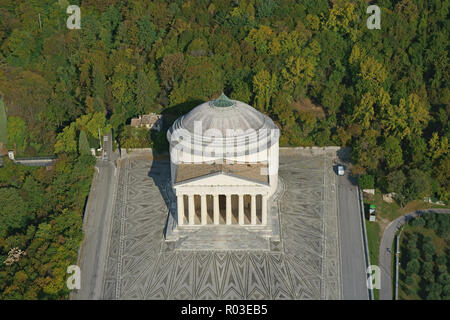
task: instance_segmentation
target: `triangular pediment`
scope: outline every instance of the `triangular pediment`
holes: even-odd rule
[[[265,183],[260,181],[256,181],[249,178],[241,177],[226,173],[222,173],[214,173],[210,174],[179,182],[174,185],[177,186],[185,186],[190,185],[194,186],[209,185],[215,186],[219,185],[228,186],[240,186],[242,185],[249,186],[253,185],[258,186],[267,186],[269,182]]]

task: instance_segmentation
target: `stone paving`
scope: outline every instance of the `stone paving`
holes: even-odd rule
[[[271,204],[280,211],[280,242],[271,241],[268,250],[182,250],[174,248],[174,243],[165,242],[163,236],[168,213],[169,195],[166,182],[170,173],[169,163],[149,160],[129,158],[123,161],[120,169],[103,288],[103,299],[342,299],[341,288],[335,176],[332,168],[334,152],[313,155],[299,151],[293,151],[280,157],[279,175],[285,188],[279,200]]]

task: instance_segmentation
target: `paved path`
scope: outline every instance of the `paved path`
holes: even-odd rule
[[[379,264],[381,275],[380,300],[392,300],[393,298],[391,267],[392,265],[392,254],[393,249],[392,247],[395,235],[402,225],[409,220],[417,216],[428,212],[441,213],[450,213],[450,209],[424,209],[408,213],[396,219],[390,223],[384,231],[380,247],[379,260]]]
[[[338,177],[338,213],[340,226],[339,231],[341,259],[342,284],[343,290],[343,299],[348,300],[368,300],[369,296],[366,279],[365,255],[364,254],[363,241],[362,224],[358,192],[357,186],[350,181],[347,175]]]
[[[72,298],[81,299],[100,299],[103,276],[107,256],[109,233],[112,215],[112,207],[114,195],[114,185],[116,170],[114,163],[110,161],[112,146],[111,135],[106,135],[106,140],[104,146],[107,156],[102,160],[98,160],[96,166],[96,173],[92,183],[83,221],[83,229],[85,237],[80,247],[78,265],[81,271],[81,289],[74,293]]]

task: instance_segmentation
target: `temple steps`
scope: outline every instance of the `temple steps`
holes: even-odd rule
[[[261,250],[265,251],[270,249],[269,237],[271,233],[264,226],[258,227],[253,226],[248,228],[241,226],[225,225],[223,226],[219,225],[195,227],[184,226],[178,230],[179,233],[179,237],[175,244],[175,250],[250,250]]]

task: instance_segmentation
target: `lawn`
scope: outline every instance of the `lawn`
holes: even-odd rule
[[[379,234],[380,232],[379,226],[378,224],[374,222],[369,222],[366,218],[366,225],[367,235],[369,250],[370,264],[373,265],[378,265],[378,259],[379,255],[378,254],[380,242],[380,238]],[[377,301],[379,297],[379,289],[374,289],[374,296]]]

